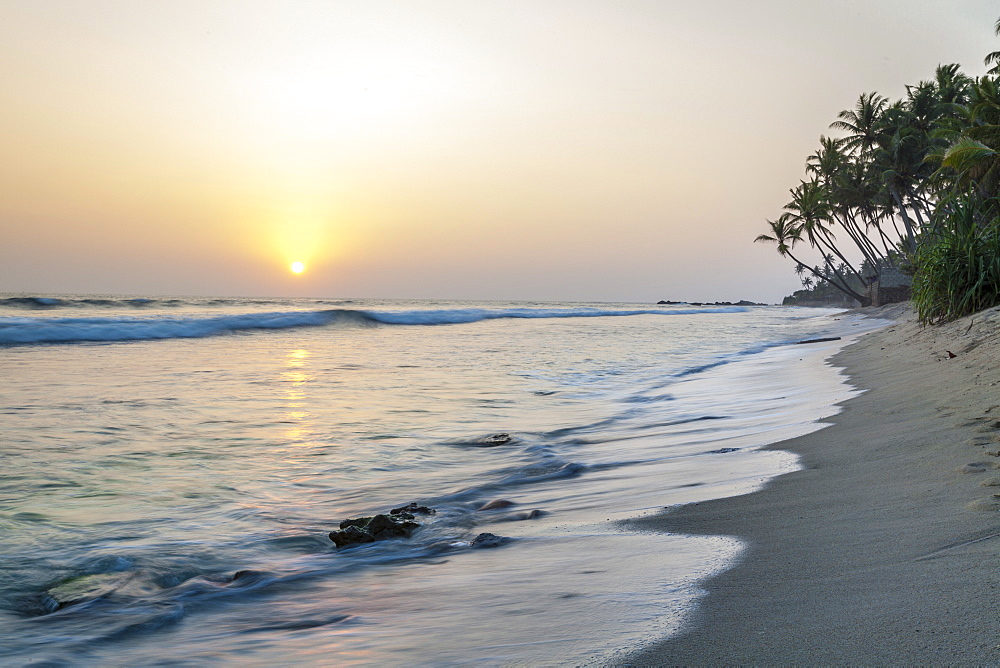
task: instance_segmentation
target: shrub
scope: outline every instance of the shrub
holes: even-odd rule
[[[1000,220],[997,216],[997,199],[977,200],[973,198],[956,198],[938,207],[938,217],[932,229],[923,235],[917,248],[912,298],[921,321],[934,324],[946,322],[1000,303]]]

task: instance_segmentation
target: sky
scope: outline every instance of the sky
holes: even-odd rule
[[[943,63],[959,63],[970,76],[984,73],[983,56],[1000,47],[993,30],[1000,8],[985,0],[658,0],[352,0],[0,0],[0,293],[499,299],[654,302],[660,300],[777,302],[800,286],[790,262],[753,240],[779,212],[830,123],[864,91],[897,98]],[[296,261],[306,266],[300,275],[288,269]]]

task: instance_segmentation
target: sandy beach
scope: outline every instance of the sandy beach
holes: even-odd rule
[[[799,454],[804,469],[782,476],[757,493],[685,506],[637,522],[646,529],[689,534],[731,535],[749,544],[738,566],[706,582],[708,594],[682,634],[620,659],[624,665],[814,664],[1000,664],[1000,371],[1000,307],[938,327],[920,327],[908,306],[897,305],[868,313],[896,321],[894,325],[862,337],[832,358],[864,393],[846,402],[826,429],[772,446]]]

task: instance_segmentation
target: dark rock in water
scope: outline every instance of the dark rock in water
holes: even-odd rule
[[[343,520],[339,525],[341,530],[329,533],[329,538],[336,544],[338,548],[358,544],[368,543],[398,537],[409,537],[420,524],[414,521],[414,513],[418,513],[430,515],[437,512],[430,508],[412,503],[405,506],[393,509],[387,514],[379,514],[374,516]]]
[[[496,433],[477,440],[475,444],[484,447],[492,447],[504,445],[511,443],[514,439],[509,433]]]
[[[384,514],[380,514],[373,517],[364,529],[377,540],[385,539],[395,537],[408,537],[419,524],[408,520],[398,521],[389,515]]]
[[[421,506],[414,502],[402,507],[391,509],[389,513],[391,515],[395,515],[406,514],[410,515],[417,514],[422,514],[431,515],[436,514],[436,511],[425,506]]]
[[[495,499],[488,502],[477,509],[479,511],[493,510],[507,508],[511,506],[516,505],[515,502],[505,499]]]
[[[709,454],[722,454],[734,452],[740,450],[740,448],[732,447],[725,447],[727,448],[722,448],[710,451],[709,450]]]
[[[472,548],[482,549],[498,547],[509,540],[509,538],[495,535],[491,533],[480,533],[470,544]]]
[[[351,545],[375,542],[375,537],[354,525],[352,525],[343,530],[329,533],[330,539],[335,543],[338,548]]]

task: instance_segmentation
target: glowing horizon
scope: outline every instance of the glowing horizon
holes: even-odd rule
[[[826,126],[866,90],[897,98],[942,62],[959,62],[969,74],[981,73],[984,54],[995,49],[995,8],[983,0],[968,0],[962,11],[886,0],[856,8],[845,0],[815,6],[783,0],[693,7],[639,0],[617,3],[560,0],[468,3],[451,0],[310,3],[218,0],[139,3],[111,0],[98,6],[64,0],[9,0],[0,9],[0,127],[5,127],[5,161],[0,166],[0,292],[468,298],[652,301],[663,299],[775,301],[799,287],[789,265],[752,240],[780,210]],[[300,275],[287,271],[293,261],[309,267]]]

